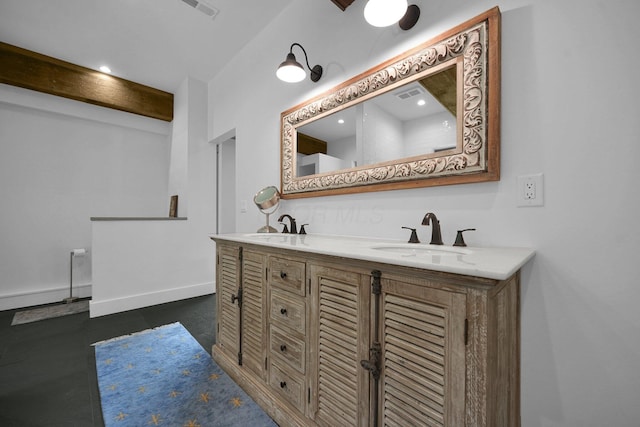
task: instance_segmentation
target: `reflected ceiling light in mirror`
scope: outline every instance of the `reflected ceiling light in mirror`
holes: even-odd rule
[[[420,15],[420,8],[416,5],[408,5],[407,0],[369,0],[364,9],[364,15],[366,20],[370,25],[378,27],[386,27],[394,24],[398,22],[401,29],[408,30],[414,26],[418,20]]]
[[[300,82],[305,78],[306,72],[301,64],[297,61],[295,56],[293,53],[293,47],[297,46],[301,48],[304,54],[307,67],[311,71],[310,78],[313,82],[318,82],[322,75],[322,68],[320,65],[316,65],[312,68],[309,64],[307,54],[304,48],[298,43],[293,43],[290,48],[290,52],[288,53],[285,61],[280,64],[276,73],[277,77],[281,80],[290,83]]]

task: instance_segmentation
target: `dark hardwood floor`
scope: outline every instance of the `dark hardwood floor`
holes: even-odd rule
[[[92,427],[103,426],[97,382],[94,349],[90,344],[103,340],[179,321],[210,354],[215,338],[215,294],[91,319],[87,312],[22,325],[10,326],[14,313],[25,309],[0,311],[0,427]]]

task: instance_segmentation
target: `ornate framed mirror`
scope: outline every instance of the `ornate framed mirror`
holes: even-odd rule
[[[389,60],[316,97],[281,114],[281,198],[307,197],[499,180],[500,126],[500,10],[496,7],[403,54]]]

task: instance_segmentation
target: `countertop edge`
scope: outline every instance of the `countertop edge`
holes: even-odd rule
[[[316,237],[340,239],[343,244],[337,245],[338,249],[334,248],[302,246],[297,238],[313,240],[313,235],[306,236],[274,234],[276,236],[294,238],[297,244],[291,244],[271,242],[239,233],[234,234],[212,234],[208,236],[213,240],[219,240],[312,253],[321,255],[334,256],[372,262],[376,262],[448,273],[498,280],[507,280],[535,256],[535,251],[529,248],[517,247],[484,248],[480,247],[466,247],[476,253],[472,255],[463,255],[455,262],[446,263],[426,262],[416,258],[404,257],[396,255],[384,255],[369,248],[370,245],[384,243],[405,243],[395,240],[343,236],[315,235]],[[487,267],[479,266],[475,263],[480,261],[491,264]],[[346,242],[351,243],[350,247],[344,246]]]

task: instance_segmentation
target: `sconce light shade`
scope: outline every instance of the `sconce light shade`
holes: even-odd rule
[[[322,67],[316,64],[313,68],[309,66],[308,58],[306,52],[302,46],[297,43],[293,43],[290,48],[290,52],[288,53],[285,61],[281,63],[277,70],[276,74],[279,79],[286,82],[293,83],[302,81],[305,77],[306,73],[303,67],[296,59],[292,51],[294,46],[297,46],[301,48],[305,56],[305,60],[307,67],[310,71],[310,79],[314,82],[318,82],[322,75]]]
[[[369,0],[364,9],[364,16],[366,20],[370,25],[378,27],[386,27],[397,23],[404,15],[407,10],[408,4],[408,0]]]
[[[277,77],[281,80],[286,82],[293,83],[302,81],[306,77],[306,73],[301,64],[297,62],[294,54],[289,52],[285,61],[281,63],[276,73]]]
[[[403,30],[408,30],[412,28],[416,24],[419,19],[420,15],[420,8],[416,5],[409,5],[406,12],[399,22],[399,27]]]

